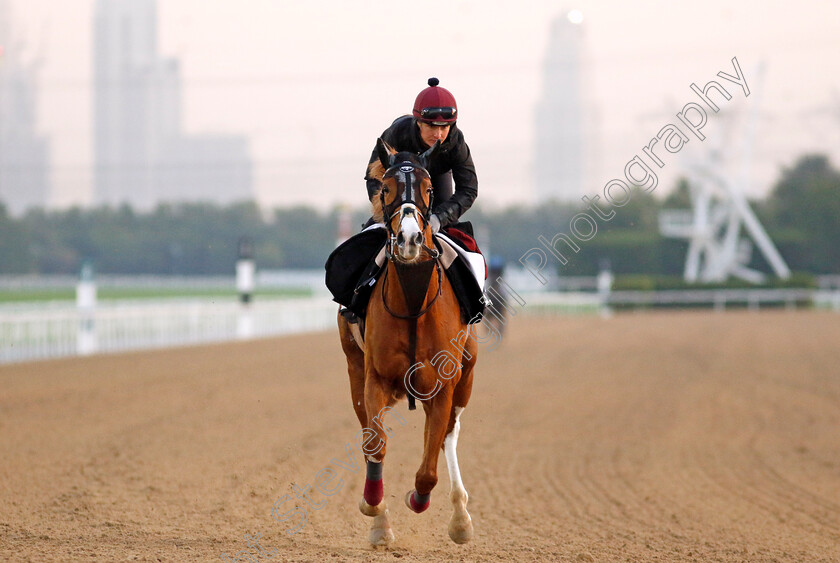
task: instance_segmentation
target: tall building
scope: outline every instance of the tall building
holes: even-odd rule
[[[576,9],[559,15],[552,23],[544,65],[543,91],[535,109],[534,192],[537,203],[552,199],[578,202],[584,191],[585,172],[588,168],[588,133],[590,110],[586,101],[585,66],[583,62],[584,37],[583,14]]]
[[[241,136],[185,136],[182,130],[181,117],[182,92],[180,68],[177,60],[164,58],[158,53],[156,0],[97,0],[95,7],[93,60],[94,74],[94,203],[114,205],[127,203],[138,209],[148,209],[163,201],[204,200],[225,203],[254,198],[248,140]]]
[[[35,79],[39,62],[25,62],[22,53],[22,43],[12,35],[10,0],[0,0],[0,202],[12,214],[20,214],[30,207],[45,207],[50,194],[49,171],[49,144],[47,138],[36,131],[36,88]]]

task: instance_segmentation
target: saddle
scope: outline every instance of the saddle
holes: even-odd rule
[[[360,319],[364,320],[372,291],[379,277],[385,271],[387,232],[383,224],[374,224],[340,244],[330,255],[325,264],[325,282],[334,300]],[[487,277],[486,263],[472,235],[471,223],[455,223],[435,235],[434,245],[442,253],[439,259],[459,302],[462,321],[466,324],[479,322],[486,306],[482,300],[484,284]]]

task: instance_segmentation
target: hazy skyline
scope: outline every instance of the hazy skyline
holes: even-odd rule
[[[720,71],[732,72],[731,58],[738,57],[752,91],[747,100],[738,92],[724,109],[760,109],[750,195],[765,195],[781,168],[806,151],[826,152],[840,166],[840,37],[837,33],[840,8],[827,2],[708,2],[697,8],[662,1],[622,2],[510,2],[463,0],[416,3],[382,1],[297,3],[272,0],[251,0],[241,3],[209,3],[196,0],[165,0],[158,5],[161,53],[180,59],[184,82],[184,128],[189,133],[241,133],[252,139],[257,197],[263,205],[313,204],[324,208],[340,202],[356,206],[365,204],[362,173],[375,138],[395,117],[410,111],[412,101],[429,76],[437,76],[458,98],[461,126],[472,149],[479,175],[480,204],[490,206],[530,201],[534,107],[542,86],[543,62],[551,21],[573,7],[583,11],[586,56],[596,114],[597,160],[584,193],[599,193],[607,181],[622,174],[624,165],[689,101],[695,101],[689,84],[704,85]],[[39,129],[51,137],[54,168],[52,206],[89,202],[91,195],[91,33],[93,0],[11,0],[16,36],[25,39],[29,56],[42,55]],[[681,159],[674,156],[660,174],[660,191],[670,189]],[[724,126],[711,121],[704,130],[709,140],[726,146]],[[701,154],[707,142],[687,143],[683,155]],[[762,62],[765,70],[760,81],[756,70]]]

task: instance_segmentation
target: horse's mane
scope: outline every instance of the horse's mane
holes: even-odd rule
[[[381,162],[378,159],[368,165],[368,177],[377,180],[379,183],[379,188],[381,191],[381,183],[384,175],[385,169]],[[375,222],[379,223],[384,222],[384,217],[380,198],[378,197],[379,191],[378,189],[371,201],[372,207],[372,216]]]

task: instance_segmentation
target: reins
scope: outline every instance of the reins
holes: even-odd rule
[[[385,310],[393,317],[406,320],[415,320],[425,315],[440,296],[442,292],[442,268],[439,259],[439,252],[436,250],[437,255],[433,257],[435,261],[436,270],[438,275],[438,290],[432,300],[421,310],[414,314],[410,314],[403,315],[395,312],[387,305],[386,284],[389,269],[386,267],[381,286],[381,296]],[[391,260],[392,256],[389,256],[389,260]],[[427,248],[424,244],[423,248]]]
[[[433,267],[437,271],[438,285],[436,294],[424,307],[420,307],[427,297],[432,274],[429,270],[428,261],[412,265],[400,261],[395,251],[398,236],[392,228],[391,223],[399,215],[404,215],[407,209],[413,209],[415,217],[422,217],[423,224],[422,231],[429,227],[432,207],[433,193],[429,193],[429,203],[425,213],[421,213],[414,200],[414,190],[412,182],[414,178],[414,163],[406,162],[391,166],[389,170],[399,166],[399,171],[402,175],[404,190],[400,204],[392,214],[385,220],[387,210],[384,189],[380,189],[380,202],[388,237],[386,245],[386,258],[397,270],[397,277],[403,292],[408,312],[404,314],[395,312],[388,304],[386,289],[390,267],[385,267],[385,273],[381,282],[381,297],[384,308],[392,317],[408,321],[409,365],[413,367],[416,362],[417,338],[417,321],[430,310],[442,293],[443,284],[442,277],[442,266],[440,262],[440,251],[429,247],[425,242],[421,243],[421,250],[430,256],[434,263]],[[404,268],[415,268],[420,277],[413,280],[406,280],[399,270]],[[409,410],[416,410],[415,396],[406,388]],[[409,376],[409,387],[413,387],[413,371]],[[419,291],[425,283],[425,290],[420,301]]]

